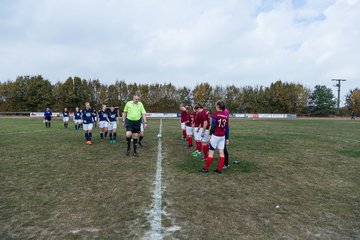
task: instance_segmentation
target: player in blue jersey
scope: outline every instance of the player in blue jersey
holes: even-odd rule
[[[91,139],[92,139],[93,118],[93,111],[90,106],[90,103],[88,102],[85,103],[85,108],[82,112],[82,117],[83,129],[85,132],[86,143],[87,145],[91,145],[92,143]]]
[[[108,113],[109,124],[108,127],[109,133],[109,137],[110,143],[116,143],[116,132],[117,126],[119,119],[119,117],[117,111],[116,111],[114,106],[112,106],[111,105],[110,110]]]
[[[106,105],[102,105],[102,111],[101,109],[98,113],[98,122],[100,130],[100,135],[101,141],[106,140],[108,132],[108,126],[109,122],[108,115],[108,111],[106,109]]]
[[[51,112],[50,108],[46,108],[44,112],[44,120],[46,128],[50,128],[51,124],[52,110]]]
[[[75,125],[75,129],[78,130],[80,129],[80,125],[82,122],[82,114],[78,107],[76,107],[75,110],[73,117],[73,118]]]
[[[70,115],[68,110],[66,109],[68,108],[64,108],[64,111],[62,112],[63,118],[64,128],[68,128],[69,117]]]

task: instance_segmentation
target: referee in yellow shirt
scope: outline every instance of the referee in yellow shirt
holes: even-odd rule
[[[129,156],[130,154],[130,149],[132,134],[133,136],[133,142],[134,154],[133,152],[134,157],[138,157],[137,148],[138,140],[138,136],[140,131],[141,125],[141,121],[143,121],[144,128],[148,127],[147,126],[147,120],[145,114],[146,113],[145,109],[143,105],[139,100],[140,100],[140,94],[136,93],[133,97],[133,100],[126,103],[122,117],[123,126],[126,128],[126,134],[127,148],[126,155]]]

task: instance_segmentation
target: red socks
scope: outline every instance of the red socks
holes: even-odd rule
[[[206,159],[206,164],[204,168],[204,169],[208,170],[213,160],[213,157],[208,156]],[[220,157],[219,160],[219,164],[217,169],[218,171],[222,171],[223,169],[225,157]]]
[[[191,136],[189,136],[187,137],[188,143],[189,145],[193,145],[193,140]]]
[[[208,170],[213,160],[213,157],[208,156],[206,160],[206,164],[204,168],[207,170]]]
[[[196,150],[200,152],[202,152],[202,142],[200,141],[196,141]]]
[[[225,157],[220,157],[219,160],[218,171],[222,171],[223,170]]]
[[[209,152],[209,144],[206,143],[202,145],[202,147],[204,159],[207,159]]]
[[[183,138],[186,138],[187,134],[186,136],[186,130],[182,130],[183,136]]]

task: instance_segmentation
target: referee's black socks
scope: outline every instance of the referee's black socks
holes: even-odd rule
[[[138,152],[137,151],[137,147],[138,139],[133,139],[133,141],[134,153]]]
[[[132,137],[126,137],[127,147],[128,152],[130,150],[131,138]]]

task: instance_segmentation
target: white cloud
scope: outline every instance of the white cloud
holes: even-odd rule
[[[297,82],[312,87],[317,84],[331,85],[330,78],[347,78],[343,93],[360,85],[359,48],[360,0],[330,0],[314,1],[306,0],[240,1],[234,0],[216,1],[175,0],[171,1],[149,0],[122,1],[112,0],[65,0],[61,1],[51,0],[14,1],[4,0],[0,4],[0,80],[14,79],[17,75],[28,74],[41,74],[53,81],[62,81],[69,76],[78,75],[84,78],[100,78],[102,82],[110,83],[120,79],[141,82],[173,82],[177,85],[186,85],[193,86],[197,83],[207,81],[213,84],[266,85],[278,79]]]

